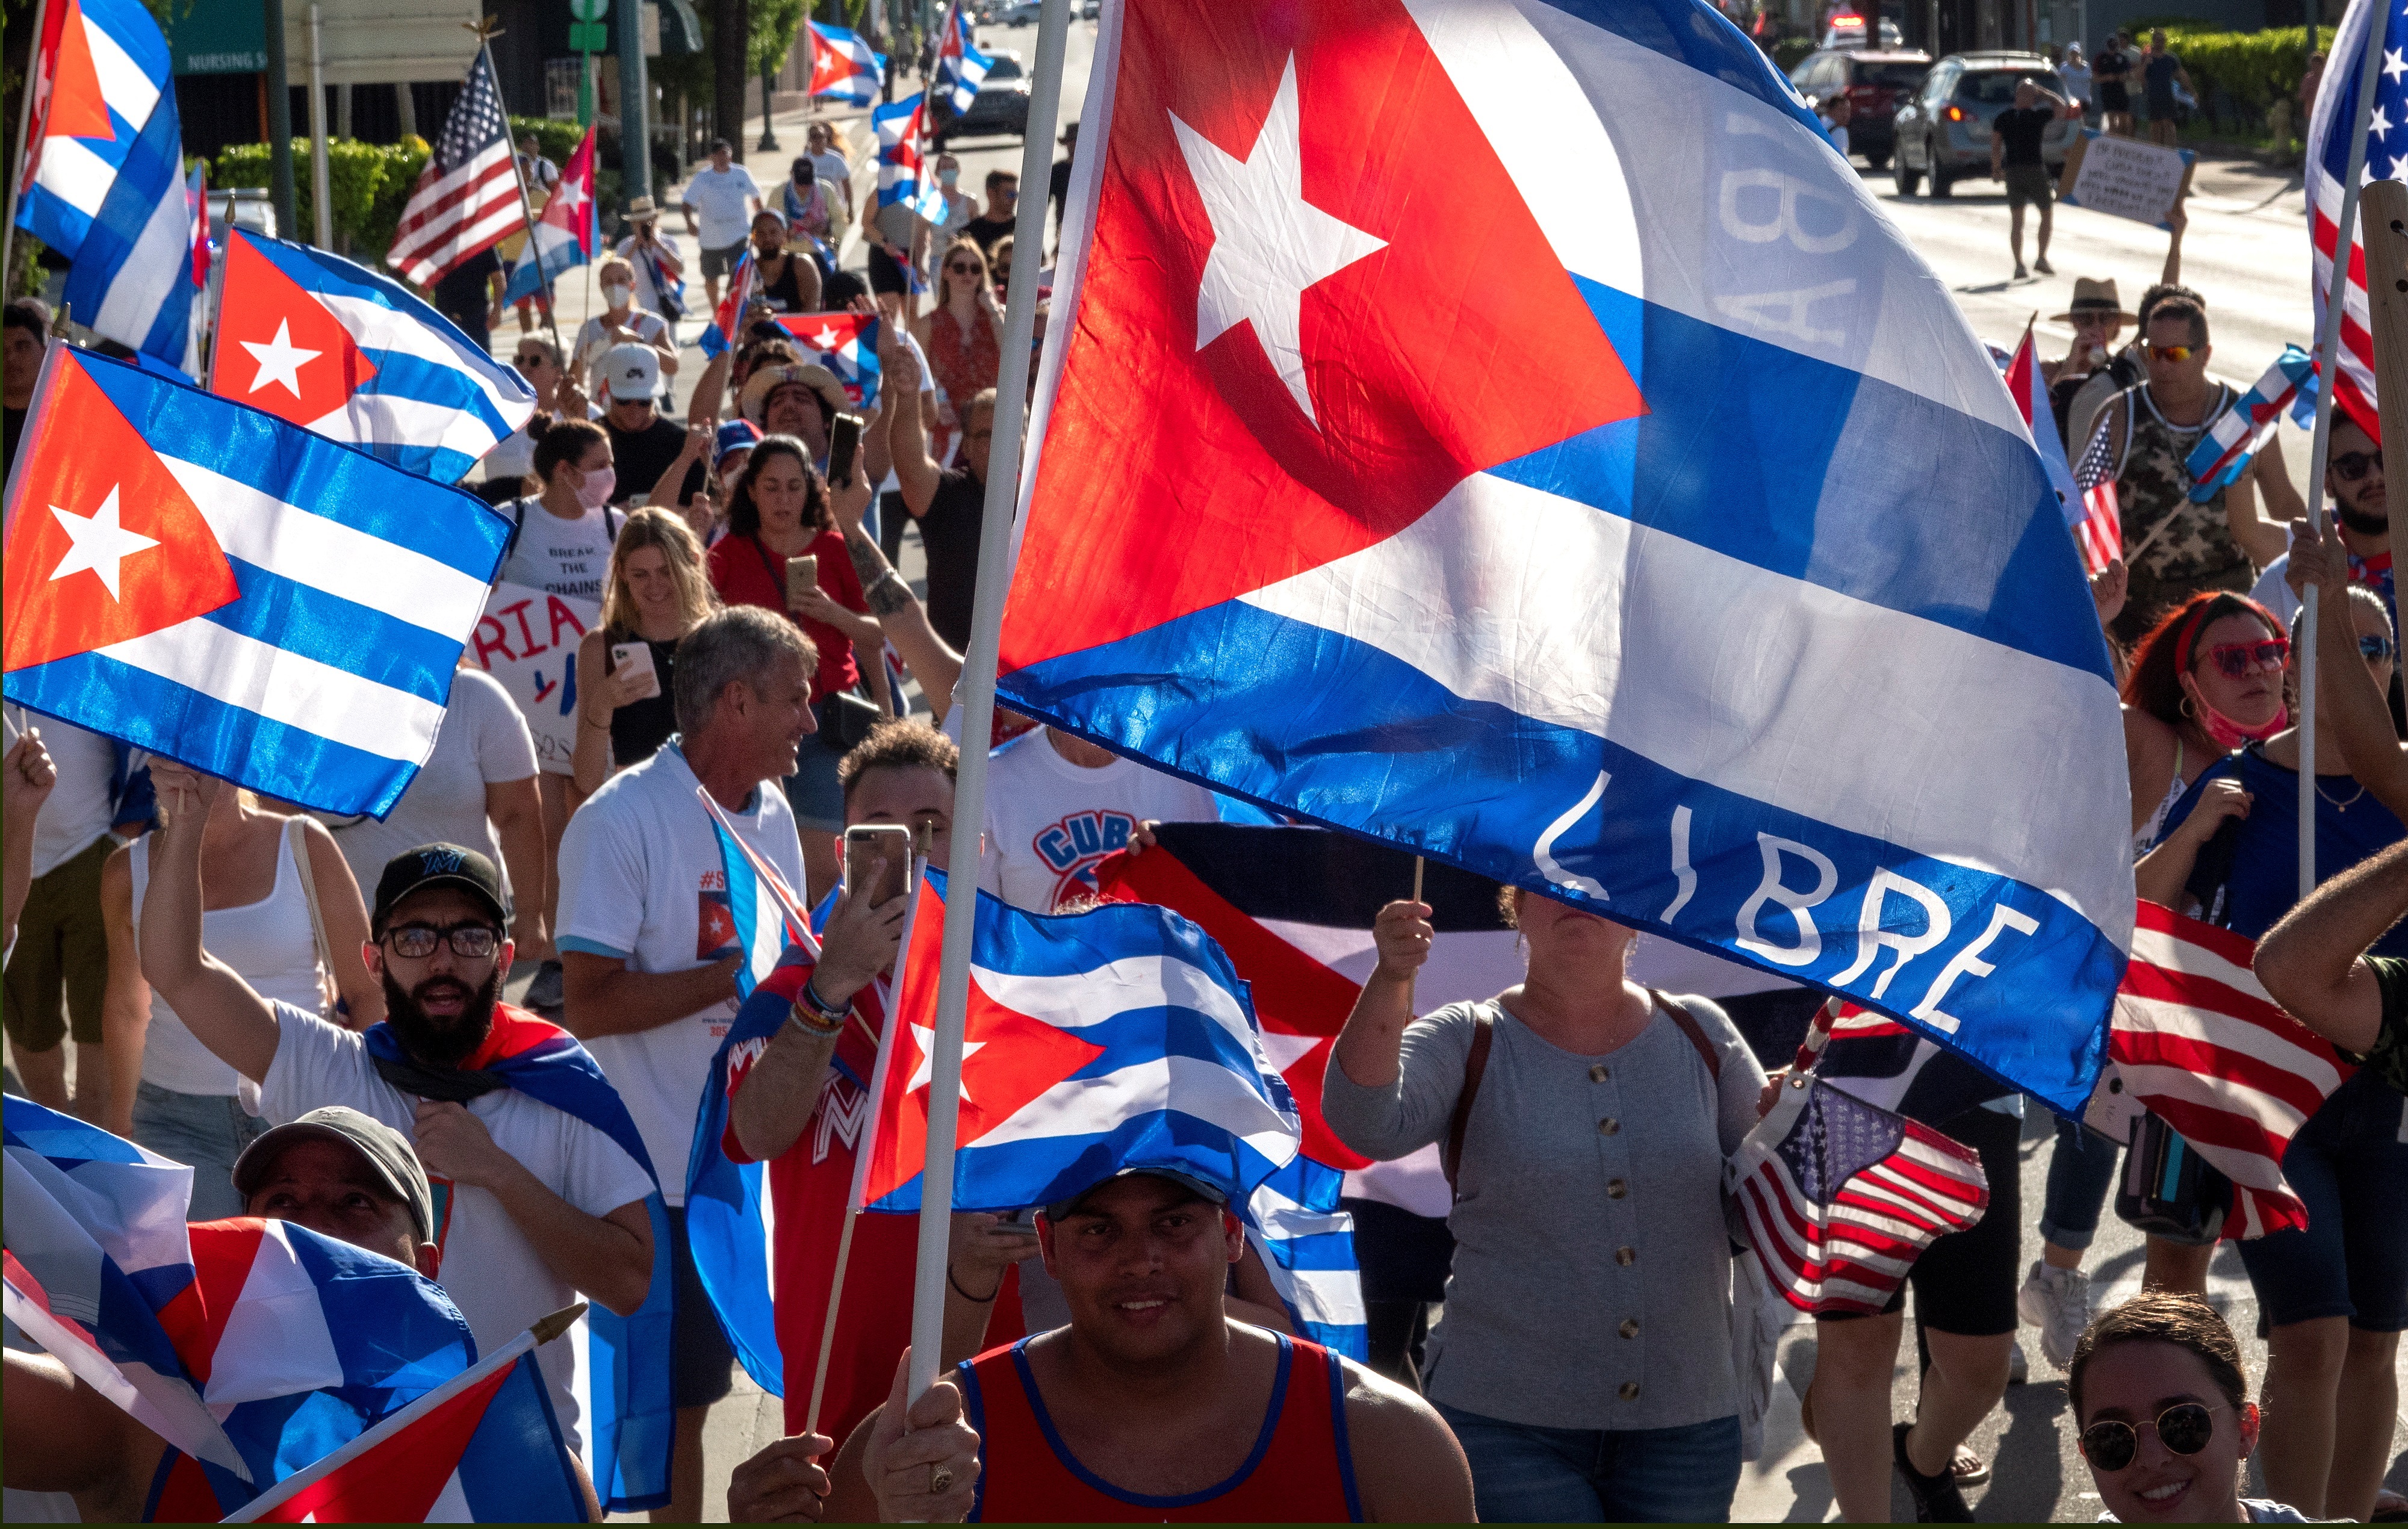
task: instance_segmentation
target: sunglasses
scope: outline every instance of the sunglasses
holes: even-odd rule
[[[2281,636],[2270,636],[2252,642],[2219,644],[2209,649],[2208,656],[2219,672],[2229,679],[2241,679],[2254,672],[2279,671],[2286,664],[2290,648],[2288,638]]]
[[[433,956],[439,941],[448,941],[454,954],[470,960],[492,957],[500,940],[499,932],[488,924],[464,923],[439,929],[426,924],[408,924],[389,930],[384,939],[396,956],[418,961]]]
[[[2362,657],[2369,663],[2380,663],[2391,661],[2398,650],[2392,639],[2379,635],[2360,635],[2358,638],[2358,648]]]
[[[526,353],[515,357],[515,364],[522,369],[550,364],[550,358],[542,353]]]
[[[945,269],[951,274],[962,274],[975,276],[980,274],[980,268],[973,264],[964,263],[949,263]]]
[[[2155,1420],[2139,1425],[2153,1428],[2165,1447],[2176,1455],[2196,1455],[2207,1446],[2214,1435],[2214,1413],[2226,1409],[2187,1401],[2170,1407]],[[2138,1451],[2138,1433],[2134,1424],[2112,1420],[2096,1422],[2084,1430],[2079,1439],[2086,1459],[2094,1468],[2108,1472],[2119,1471],[2130,1465]]]
[[[2330,467],[2341,479],[2347,482],[2359,482],[2370,471],[2381,467],[2381,457],[2376,454],[2353,450],[2333,455],[2329,462]]]
[[[2195,352],[2194,348],[2186,345],[2178,346],[2151,346],[2148,350],[2150,357],[2155,360],[2172,363],[2180,363],[2189,360]]]

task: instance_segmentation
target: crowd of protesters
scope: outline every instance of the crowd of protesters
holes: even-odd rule
[[[667,1204],[678,1451],[666,1522],[700,1519],[704,1424],[737,1364],[697,1274],[682,1207],[696,1107],[737,1009],[738,951],[703,794],[761,858],[816,901],[835,887],[848,827],[904,825],[944,863],[961,746],[953,692],[970,634],[1018,179],[996,171],[976,203],[941,155],[942,221],[887,206],[824,123],[766,191],[720,142],[677,201],[711,302],[749,248],[762,293],[724,356],[687,355],[672,297],[688,258],[645,200],[596,273],[604,303],[564,354],[523,318],[514,357],[544,407],[486,462],[485,490],[513,528],[496,579],[601,605],[578,648],[574,757],[547,771],[508,692],[464,665],[434,755],[385,821],[324,822],[59,723],[11,715],[5,761],[7,1025],[18,1087],[196,1168],[192,1216],[280,1215],[409,1262],[441,1282],[486,1345],[579,1296],[632,1312],[653,1278],[652,1177],[606,1136],[480,1070],[514,965],[539,964],[523,1003],[583,1041],[627,1105]],[[910,1279],[865,1278],[836,1334],[821,1332],[867,1074],[844,1053],[854,997],[892,969],[904,901],[852,888],[827,898],[820,955],[785,1029],[732,1070],[729,1150],[769,1165],[790,1435],[735,1469],[731,1519],[1419,1519],[1584,1522],[1727,1520],[1744,1463],[1747,1371],[1723,1165],[1783,1086],[1819,993],[1694,969],[1661,992],[1624,924],[1512,889],[1498,902],[1527,970],[1500,993],[1416,1016],[1412,984],[1436,938],[1430,906],[1400,900],[1378,915],[1375,963],[1330,1054],[1320,1107],[1345,1146],[1381,1163],[1440,1148],[1442,1215],[1356,1201],[1359,1222],[1422,1226],[1360,1242],[1367,1292],[1416,1291],[1372,1367],[1303,1343],[1216,1183],[1131,1173],[1021,1218],[954,1218],[942,1382],[906,1403]],[[2228,1189],[2210,1173],[2125,1215],[2146,1233],[2145,1294],[2095,1310],[2084,1267],[2125,1154],[2078,1125],[2058,1124],[2035,1222],[2042,1257],[2020,1272],[2022,1098],[2001,1089],[1925,1122],[1979,1153],[1990,1182],[1986,1214],[1927,1250],[1885,1312],[1822,1319],[1802,1414],[1846,1519],[1885,1521],[1898,1481],[1923,1521],[1971,1521],[1964,1492],[1992,1469],[1968,1443],[2022,1369],[2021,1325],[2066,1384],[2072,1427],[2110,1520],[2296,1522],[2388,1515],[2398,1333],[2408,1324],[2408,830],[2382,454],[2364,428],[2337,416],[2324,484],[2341,530],[2313,536],[2275,442],[2215,496],[2194,500],[2185,463],[2235,396],[2212,376],[2209,300],[2180,283],[2180,217],[2163,277],[2127,312],[2112,279],[2073,283],[2071,350],[2043,369],[2064,445],[2102,448],[2122,505],[2125,556],[2091,580],[2123,692],[2138,893],[2256,940],[2268,990],[2358,1065],[2285,1158],[2311,1223],[2240,1243],[2269,1352],[2255,1383],[2205,1291]],[[998,716],[982,833],[982,887],[1038,913],[1081,907],[1103,853],[1148,851],[1154,822],[1214,817],[1211,793],[1053,728]],[[8,1478],[126,1517],[161,1446],[59,1366],[8,1353]],[[2020,112],[2128,111],[2187,81],[2159,39],[2140,60],[2114,45]],[[878,316],[881,396],[865,398],[800,351],[776,316],[833,309]],[[867,1218],[853,1256],[870,1270],[909,1270],[917,1218]],[[7,315],[9,397],[40,357],[47,317],[21,303]],[[2298,898],[2299,769],[2311,742],[2318,892]],[[1099,853],[1065,864],[1045,836],[1072,817],[1095,822]],[[560,1344],[543,1366],[572,1438],[577,1356]],[[1890,1400],[1911,1303],[1919,1381],[1907,1417]],[[2298,665],[2307,587],[2320,590],[2318,672]],[[819,1434],[797,1405],[815,1360],[830,1379]],[[896,569],[913,527],[927,559],[924,598]],[[480,268],[455,308],[488,327]],[[699,370],[682,424],[670,416],[681,367]],[[2294,723],[2306,685],[2321,687],[2313,740]],[[828,258],[860,236],[867,279]]]

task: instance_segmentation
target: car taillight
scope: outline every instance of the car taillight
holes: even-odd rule
[[[1952,104],[1945,107],[1942,114],[1945,120],[1951,122],[1960,122],[1967,120],[1967,114],[1961,107]]]
[[[1850,86],[1847,93],[1853,102],[1862,105],[1873,105],[1881,100],[1885,93],[1878,87],[1862,84]]]

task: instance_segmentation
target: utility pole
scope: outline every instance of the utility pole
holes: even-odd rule
[[[618,12],[618,45],[621,107],[622,195],[625,201],[651,194],[648,123],[649,100],[644,60],[642,17],[644,0],[627,0]]]
[[[283,0],[263,0],[267,64],[267,134],[271,153],[271,193],[280,237],[295,238],[295,184],[292,148],[292,132]]]

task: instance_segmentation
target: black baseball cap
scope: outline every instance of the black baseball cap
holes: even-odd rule
[[[1066,1198],[1048,1205],[1043,1213],[1049,1222],[1058,1222],[1076,1212],[1091,1195],[1119,1179],[1135,1175],[1143,1175],[1167,1179],[1189,1191],[1197,1197],[1216,1206],[1226,1207],[1230,1196],[1226,1188],[1187,1172],[1164,1167],[1130,1166],[1116,1171]]]
[[[447,842],[419,846],[389,861],[378,882],[371,922],[371,937],[380,937],[396,905],[419,890],[437,886],[452,886],[471,893],[491,912],[498,926],[507,926],[509,918],[499,873],[492,859],[478,851]]]

